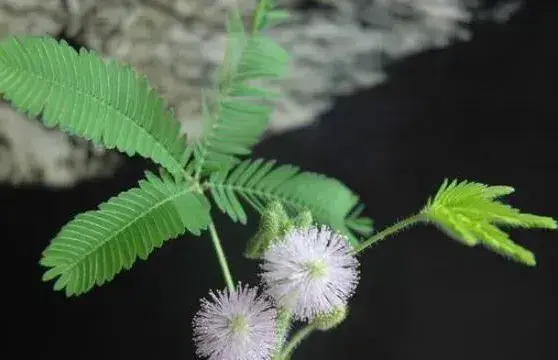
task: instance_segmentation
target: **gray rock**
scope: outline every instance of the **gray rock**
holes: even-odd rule
[[[43,182],[55,187],[69,186],[75,183],[76,179],[107,176],[115,170],[118,163],[118,158],[117,154],[92,146],[83,139],[71,137],[57,130],[46,129],[35,119],[30,119],[13,111],[6,103],[0,103],[0,178],[15,184]]]

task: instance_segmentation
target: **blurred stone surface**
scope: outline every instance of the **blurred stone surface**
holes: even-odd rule
[[[445,46],[456,40],[467,40],[471,35],[467,28],[479,4],[474,0],[320,0],[321,6],[308,7],[309,1],[297,0],[278,0],[279,4],[291,10],[292,18],[286,23],[272,30],[271,35],[293,54],[290,75],[275,86],[286,95],[278,103],[270,123],[270,132],[280,132],[310,124],[319,113],[328,109],[333,96],[350,93],[361,87],[369,87],[386,80],[382,70],[386,62],[429,48]],[[224,28],[226,11],[238,3],[244,9],[252,9],[256,0],[0,0],[0,34],[46,34],[56,36],[63,34],[79,43],[104,55],[132,65],[140,72],[146,74],[157,89],[174,109],[186,132],[194,139],[201,133],[200,90],[210,85],[222,56],[225,42]],[[47,130],[36,120],[27,120],[4,104],[0,108],[0,181],[15,183],[41,183],[52,186],[69,186],[82,179],[108,174],[117,166],[118,155],[99,149],[54,130]],[[504,22],[506,13],[500,10],[499,20]]]
[[[15,112],[6,103],[0,103],[0,179],[8,180],[15,184],[24,184],[40,182],[56,186],[64,186],[75,183],[76,178],[90,178],[96,176],[109,175],[116,167],[118,158],[117,154],[100,149],[91,145],[83,139],[71,137],[55,129],[46,129],[38,124],[38,119],[30,119],[23,115]]]

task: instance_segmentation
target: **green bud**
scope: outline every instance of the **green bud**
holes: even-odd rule
[[[257,232],[248,242],[248,244],[244,254],[248,259],[259,259],[270,245],[274,239],[282,238],[285,234],[292,226],[283,205],[279,202],[271,202],[266,206],[260,219]]]
[[[345,305],[332,311],[328,313],[322,314],[315,317],[312,321],[313,325],[319,330],[323,331],[327,331],[332,329],[336,327],[343,322],[346,318],[348,314],[348,309]]]
[[[307,210],[300,212],[294,220],[294,227],[299,228],[306,229],[312,226],[313,224],[313,217],[311,212]]]

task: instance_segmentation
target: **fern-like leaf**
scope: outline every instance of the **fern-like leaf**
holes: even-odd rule
[[[435,223],[445,232],[456,240],[471,247],[480,244],[502,255],[531,266],[536,264],[535,257],[531,252],[516,244],[510,239],[506,233],[496,227],[496,225],[505,225],[518,227],[556,229],[558,224],[553,218],[523,213],[518,210],[494,199],[514,192],[514,188],[507,186],[490,186],[474,182],[462,181],[463,182],[445,180],[433,199],[429,199],[427,204],[422,213],[426,219]]]
[[[45,125],[49,127],[59,126],[63,130],[80,136],[110,149],[115,148],[129,155],[139,154],[156,162],[176,176],[181,174],[190,154],[184,137],[180,136],[180,127],[171,110],[167,110],[165,103],[155,92],[146,78],[138,75],[128,66],[122,66],[113,61],[106,62],[94,52],[81,49],[78,53],[64,41],[59,42],[49,37],[30,36],[26,37],[9,37],[0,43],[0,93],[16,108],[33,116],[41,114]]]
[[[205,173],[229,167],[237,163],[239,156],[248,155],[253,147],[260,139],[266,128],[273,109],[269,101],[275,95],[265,89],[250,84],[253,80],[266,79],[279,79],[283,77],[290,55],[270,38],[260,33],[263,28],[268,26],[274,20],[281,18],[282,12],[274,11],[269,1],[262,1],[255,14],[253,30],[247,33],[237,8],[230,13],[228,24],[228,41],[224,60],[220,68],[220,75],[217,88],[210,97],[207,92],[202,94],[202,113],[204,121],[204,128],[202,139],[197,143],[195,152],[197,163],[196,174]]]
[[[351,211],[358,202],[358,197],[339,181],[311,172],[301,172],[299,168],[291,165],[285,165],[275,166],[275,161],[265,161],[261,159],[255,160],[246,160],[231,169],[214,172],[203,186],[209,190],[215,202],[219,209],[230,216],[232,220],[246,223],[247,216],[241,200],[246,202],[259,212],[262,213],[267,203],[271,201],[277,201],[283,204],[287,210],[295,214],[305,210],[309,210],[317,222],[329,225],[341,232],[349,236],[352,244],[358,243],[357,237],[350,230],[347,224],[347,219]],[[365,220],[356,220],[358,224],[363,224],[363,228],[351,227],[361,233],[371,230],[365,226],[371,224]],[[353,216],[352,221],[358,219]]]
[[[41,261],[41,265],[51,268],[42,276],[45,281],[58,277],[54,286],[55,290],[65,289],[67,296],[82,294],[90,290],[95,284],[99,286],[113,279],[115,275],[124,269],[130,269],[138,257],[144,261],[154,249],[162,246],[165,241],[183,234],[186,229],[198,236],[201,230],[206,228],[210,222],[209,203],[203,195],[194,192],[187,182],[178,182],[167,176],[159,177],[147,172],[146,179],[139,181],[139,186],[124,192],[100,205],[98,210],[86,212],[78,215],[65,226],[61,230],[44,252]]]

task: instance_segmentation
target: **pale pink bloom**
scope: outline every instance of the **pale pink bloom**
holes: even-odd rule
[[[257,289],[239,285],[234,291],[224,290],[216,293],[210,292],[210,299],[202,299],[200,308],[193,321],[194,339],[197,348],[196,355],[213,360],[267,360],[271,358],[277,344],[276,311],[267,299],[258,295]]]
[[[298,320],[310,320],[320,314],[324,314],[344,306],[355,290],[359,280],[358,261],[352,254],[346,238],[326,227],[312,227],[307,229],[295,229],[288,233],[283,240],[274,242],[264,254],[261,277],[265,285],[266,292],[275,300],[277,306],[291,311]]]

